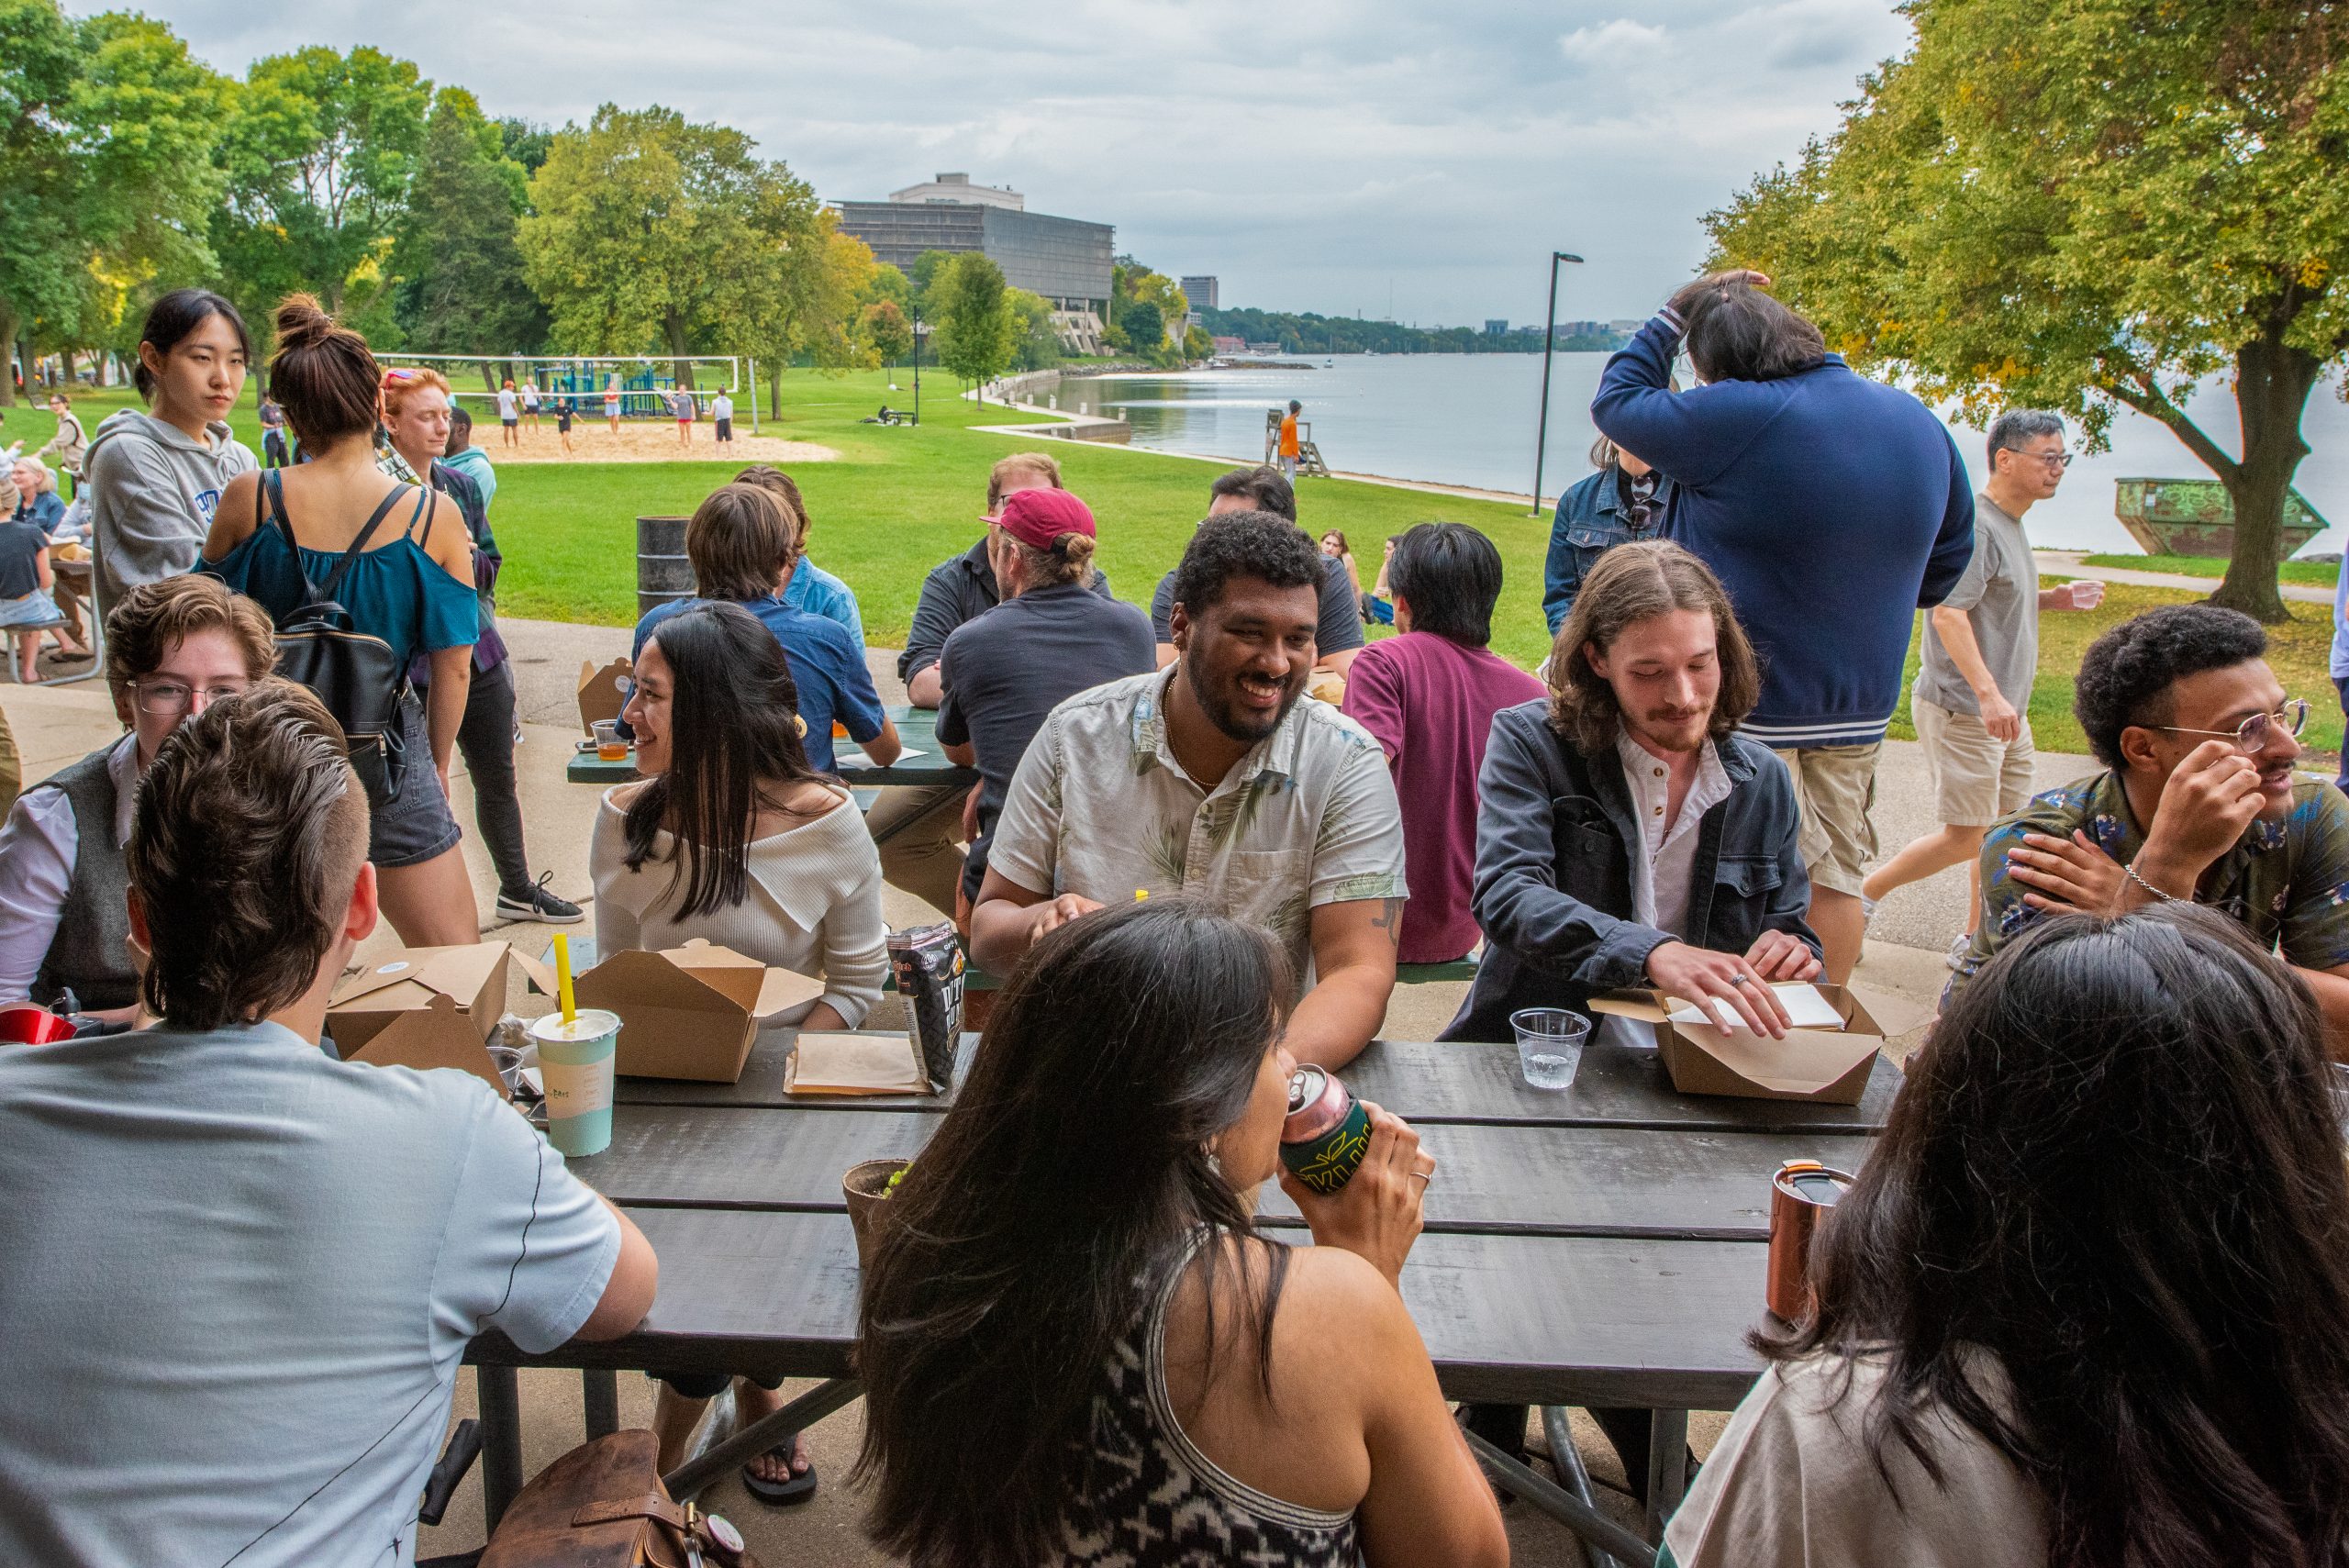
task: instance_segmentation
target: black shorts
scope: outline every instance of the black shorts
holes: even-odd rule
[[[731,422],[729,418],[720,418],[716,421],[716,439],[722,441],[729,441],[732,438]]]
[[[518,417],[502,417],[500,423],[507,428],[515,428],[518,423]]]

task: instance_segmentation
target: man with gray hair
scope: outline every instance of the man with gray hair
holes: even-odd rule
[[[2065,450],[2064,422],[2054,413],[2019,408],[1999,415],[1987,434],[1988,478],[1975,502],[1975,552],[1965,573],[1942,604],[1929,610],[1920,671],[1911,693],[1913,719],[1936,776],[1938,830],[1913,841],[1866,878],[1862,890],[1869,909],[1894,889],[1962,862],[1975,867],[1987,827],[2024,804],[2033,792],[2034,751],[2028,711],[2037,657],[2040,610],[2092,610],[2103,598],[2103,584],[2086,579],[2043,591],[2021,519],[2035,503],[2053,497],[2072,458]],[[1954,965],[1980,915],[1977,869],[1965,929],[1951,949]]]

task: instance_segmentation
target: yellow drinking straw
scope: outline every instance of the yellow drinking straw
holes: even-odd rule
[[[1150,895],[1148,890],[1138,888],[1133,895],[1136,902],[1146,901]]]
[[[565,1025],[576,1023],[576,1016],[572,969],[567,934],[558,933],[553,938],[558,974],[559,1003]]]

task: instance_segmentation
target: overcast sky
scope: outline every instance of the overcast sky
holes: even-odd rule
[[[584,123],[600,102],[656,103],[745,129],[829,199],[874,198],[946,170],[1025,192],[1031,210],[1115,224],[1118,248],[1170,274],[1217,273],[1224,306],[1386,316],[1424,325],[1541,320],[1550,250],[1584,255],[1562,286],[1561,318],[1642,316],[1703,257],[1700,215],[1835,120],[1859,73],[1907,47],[1908,27],[1886,0],[1675,0],[1669,5],[1364,0],[1063,0],[1060,5],[974,6],[967,0],[795,0],[730,9],[719,22],[676,0],[151,0],[148,6],[225,72],[304,43],[373,44],[416,61],[433,81],[470,86],[490,114]]]

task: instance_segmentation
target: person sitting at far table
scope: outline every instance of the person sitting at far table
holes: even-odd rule
[[[128,1025],[133,1020],[140,976],[128,940],[124,854],[137,787],[164,740],[192,717],[270,673],[275,656],[274,632],[261,606],[208,577],[192,575],[135,585],[117,601],[107,623],[106,674],[125,734],[20,795],[0,827],[0,1004],[28,1000],[49,1007],[70,990],[81,1010],[104,1025]]]
[[[1408,895],[1400,812],[1382,751],[1360,726],[1305,692],[1313,667],[1323,559],[1308,535],[1270,512],[1210,516],[1193,536],[1176,573],[1174,628],[1182,657],[1174,667],[1096,687],[1062,702],[1046,718],[1012,777],[972,920],[972,955],[984,969],[1005,973],[1044,932],[1094,910],[1165,893],[1188,892],[1219,912],[1262,925],[1279,939],[1295,972],[1311,984],[1288,1024],[1287,1046],[1299,1059],[1336,1069],[1360,1053],[1382,1023],[1394,982],[1399,917]]]
[[[2288,697],[2264,657],[2267,636],[2250,617],[2204,604],[2152,609],[2106,632],[2088,647],[2076,681],[2075,712],[2104,771],[2037,796],[1992,828],[1981,851],[1982,917],[1948,990],[1954,995],[2011,939],[2052,910],[2118,915],[2155,904],[2202,903],[2221,909],[2280,952],[2316,997],[2335,1054],[2349,1061],[2349,801],[2329,782],[2296,773],[2308,702]]]
[[[413,1561],[419,1498],[449,1424],[455,1378],[469,1341],[494,1329],[528,1354],[629,1333],[653,1302],[658,1262],[637,1227],[584,1185],[528,1121],[473,1073],[339,1062],[319,1046],[328,999],[378,917],[366,798],[332,717],[306,689],[270,677],[213,704],[161,740],[137,795],[126,860],[130,934],[149,955],[140,991],[156,1028],[0,1051],[0,1340],[9,1348],[8,1396],[0,1399],[0,1561],[11,1563],[236,1563],[241,1568]]]
[[[2340,1560],[2349,1520],[2349,1187],[2319,1017],[2305,988],[2233,919],[2178,903],[2118,918],[2050,920],[2003,952],[1943,1013],[1865,1165],[1821,1224],[1809,1253],[1814,1307],[1799,1324],[1763,1323],[1753,1339],[1766,1362],[1665,1530],[1659,1563],[1684,1568],[1902,1564],[1904,1568],[2045,1568],[2051,1564],[2312,1564]]]
[[[1364,644],[1363,604],[1348,560],[1322,554],[1322,576],[1318,584],[1317,668],[1343,676]],[[1268,465],[1233,470],[1219,476],[1211,484],[1208,517],[1235,512],[1265,511],[1297,525],[1297,499],[1290,480]],[[1159,581],[1150,610],[1157,639],[1157,660],[1162,668],[1174,662],[1177,655],[1172,619],[1176,573],[1170,572]]]
[[[597,814],[590,856],[599,952],[671,948],[702,938],[768,963],[824,980],[825,995],[774,1018],[772,1024],[821,1031],[859,1028],[878,1001],[888,972],[878,857],[852,797],[808,762],[790,665],[775,638],[741,605],[700,604],[663,619],[640,649],[626,717],[636,733],[638,764],[648,779],[607,791]],[[663,1472],[679,1464],[707,1404],[729,1382],[718,1374],[664,1378],[653,1418]],[[813,1494],[818,1482],[800,1439],[790,1435],[740,1468],[746,1487],[764,1502],[793,1505]],[[779,1385],[745,1378],[737,1386],[737,1412],[745,1425],[780,1408]]]
[[[1341,707],[1376,740],[1388,762],[1398,799],[1412,803],[1403,818],[1410,898],[1402,916],[1397,961],[1408,963],[1445,962],[1464,958],[1482,940],[1471,906],[1477,821],[1476,781],[1496,713],[1542,697],[1542,684],[1489,651],[1490,621],[1503,585],[1502,558],[1489,539],[1464,524],[1419,524],[1402,536],[1390,566],[1398,635],[1364,648],[1351,668]]]
[[[1706,1006],[1727,1001],[1748,1028],[1783,1038],[1788,1019],[1769,982],[1809,980],[1820,973],[1820,942],[1804,920],[1809,888],[1799,847],[1800,820],[1787,770],[1769,751],[1735,732],[1759,689],[1758,663],[1719,581],[1697,557],[1665,541],[1638,541],[1610,548],[1584,579],[1549,660],[1550,696],[1497,714],[1480,775],[1474,910],[1487,944],[1468,995],[1442,1040],[1513,1041],[1510,1014],[1528,1007],[1567,1008],[1589,1018],[1592,995],[1619,987],[1652,987]],[[1593,1408],[1643,1503],[1652,1419],[1647,1410]],[[1521,1406],[1470,1406],[1469,1428],[1510,1453],[1523,1451],[1526,1422]],[[1610,1016],[1600,1021],[1599,1037],[1625,1046],[1653,1048],[1651,1026]]]
[[[965,816],[971,844],[963,878],[963,917],[982,887],[989,843],[1013,775],[1035,734],[1056,704],[1086,689],[1155,669],[1150,624],[1139,608],[1091,592],[1096,522],[1085,502],[1066,491],[1035,488],[1008,496],[996,527],[990,530],[990,552],[1004,601],[950,636],[941,663],[946,687],[935,733],[948,760],[981,771],[982,782]]]
[[[924,1563],[1049,1563],[1163,1568],[1215,1563],[1352,1568],[1362,1562],[1499,1568],[1509,1553],[1497,1506],[1455,1427],[1397,1284],[1436,1166],[1407,1125],[1374,1105],[1364,1163],[1336,1195],[1316,1195],[1281,1168],[1277,1146],[1294,1062],[1282,1041],[1289,969],[1270,934],[1180,898],[1128,905],[1052,930],[1012,974],[954,1106],[897,1189],[863,1297],[856,1362],[867,1400],[859,1478],[870,1487],[873,1539],[895,1559]],[[1257,1190],[1275,1175],[1304,1216],[1315,1245],[1290,1247],[1256,1229]],[[989,1463],[968,1462],[982,1432]]]
[[[720,487],[705,499],[687,524],[685,544],[699,595],[657,606],[641,617],[635,629],[630,659],[640,658],[649,639],[668,618],[710,602],[738,603],[766,626],[789,660],[797,692],[798,712],[806,725],[805,750],[815,772],[830,774],[834,768],[833,725],[837,720],[876,766],[895,762],[903,746],[881,703],[860,642],[834,620],[792,607],[785,595],[800,562],[800,535],[796,520],[777,495],[762,485],[737,482]]]

